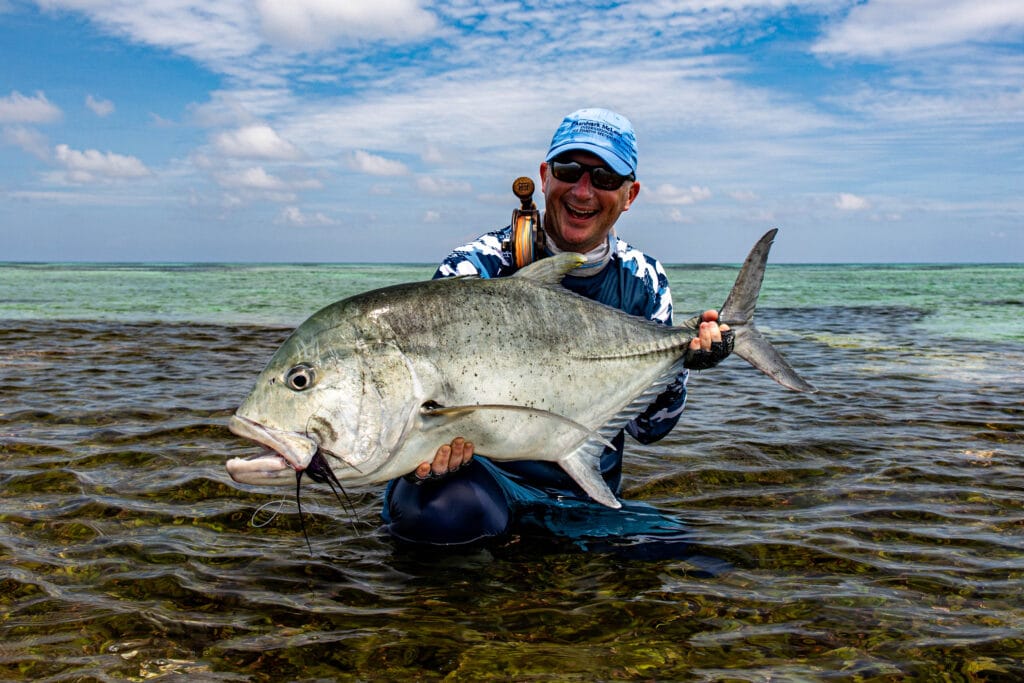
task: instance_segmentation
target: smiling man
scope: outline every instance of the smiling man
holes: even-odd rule
[[[581,109],[565,117],[553,136],[547,155],[539,170],[545,202],[543,228],[546,247],[540,258],[569,251],[582,254],[587,261],[563,279],[563,285],[578,294],[667,326],[672,324],[672,300],[666,275],[660,263],[614,235],[615,223],[638,197],[636,136],[628,119],[607,109]],[[439,446],[432,462],[423,462],[414,473],[390,483],[386,491],[383,517],[389,533],[402,540],[433,545],[459,545],[517,532],[541,530],[558,536],[607,535],[614,532],[589,527],[586,520],[604,518],[591,526],[608,525],[607,512],[598,508],[555,463],[536,461],[495,462],[475,453],[471,443],[461,438]],[[511,276],[519,267],[511,250],[512,225],[454,250],[439,267],[434,277],[475,276],[487,278]],[[664,438],[678,421],[686,399],[686,370],[638,417],[623,430],[644,444]],[[700,332],[691,344],[686,366],[691,369],[710,368],[731,352],[731,331],[717,324],[717,311],[708,311],[683,323]],[[618,433],[601,457],[601,473],[613,492],[620,489],[625,432]]]

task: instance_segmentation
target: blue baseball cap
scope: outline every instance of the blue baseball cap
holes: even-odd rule
[[[564,152],[576,150],[586,151],[597,155],[617,173],[624,176],[635,174],[637,165],[637,149],[634,129],[628,119],[610,110],[598,108],[586,108],[574,112],[566,116],[553,136],[546,160],[550,161]]]

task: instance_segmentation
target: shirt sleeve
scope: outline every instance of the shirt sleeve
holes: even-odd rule
[[[687,394],[688,371],[684,369],[677,376],[643,413],[626,425],[626,431],[639,442],[649,444],[664,438],[677,424],[684,408]],[[651,296],[645,316],[652,321],[667,325],[673,325],[673,301],[667,277],[661,264],[653,258],[643,255],[644,267],[636,270],[651,281]]]
[[[452,251],[441,263],[432,279],[461,276],[475,276],[483,278],[494,278],[510,274],[513,268],[510,255],[503,247],[509,238],[511,230],[510,226],[503,229],[484,234],[475,240]]]

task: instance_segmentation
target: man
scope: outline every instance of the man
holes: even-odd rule
[[[620,215],[628,210],[639,194],[640,184],[636,179],[637,155],[634,129],[625,117],[605,109],[583,109],[568,115],[556,131],[539,173],[545,202],[543,222],[548,255],[571,251],[585,255],[586,262],[564,278],[563,285],[578,294],[665,325],[672,325],[672,301],[666,275],[658,262],[615,236],[613,229]],[[474,455],[474,445],[459,437],[439,447],[432,462],[423,462],[414,473],[390,483],[385,495],[384,520],[391,534],[406,541],[439,545],[459,545],[509,533],[525,525],[541,528],[557,535],[574,535],[566,529],[566,519],[583,520],[583,533],[589,532],[586,520],[609,514],[585,495],[555,463],[536,461],[494,462]],[[449,254],[433,277],[465,276],[504,277],[517,270],[507,249],[512,227],[487,234]],[[687,375],[685,370],[645,412],[625,429],[643,444],[659,440],[675,426],[685,403]],[[717,325],[717,311],[708,311],[686,323],[700,334],[692,341],[686,364],[688,368],[709,369],[731,352],[731,335],[726,325]],[[624,436],[621,431],[601,456],[601,474],[614,492],[620,487]]]

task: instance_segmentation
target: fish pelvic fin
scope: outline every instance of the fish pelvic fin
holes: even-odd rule
[[[537,261],[517,271],[512,277],[520,277],[535,281],[540,284],[551,285],[559,285],[565,275],[586,262],[585,256],[574,252],[567,252]]]
[[[753,323],[756,305],[762,284],[769,252],[778,230],[773,228],[763,235],[749,253],[719,315],[719,321],[729,325],[735,335],[734,353],[739,356],[783,386],[796,391],[812,393],[818,391],[815,387],[800,377],[780,353],[763,336]]]

